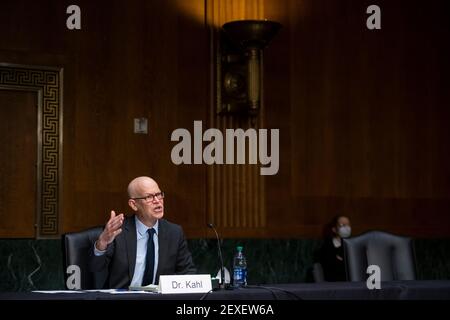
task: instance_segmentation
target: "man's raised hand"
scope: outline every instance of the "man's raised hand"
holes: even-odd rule
[[[121,227],[123,223],[124,219],[124,215],[122,213],[118,215],[112,209],[110,218],[107,223],[104,230],[100,235],[95,245],[98,250],[102,251],[106,250],[107,247],[115,238],[118,235],[123,231]]]

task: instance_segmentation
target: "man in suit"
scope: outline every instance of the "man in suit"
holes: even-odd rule
[[[108,288],[126,288],[130,286],[138,286],[158,283],[159,275],[176,274],[190,274],[196,272],[191,255],[188,249],[181,226],[172,223],[164,219],[164,193],[160,189],[156,181],[149,177],[137,177],[128,184],[129,205],[136,215],[125,218],[122,213],[117,215],[113,210],[103,231],[92,247],[90,255],[89,268],[91,272],[99,272],[108,271]]]

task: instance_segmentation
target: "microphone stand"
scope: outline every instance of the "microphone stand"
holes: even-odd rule
[[[224,265],[221,248],[219,236],[213,224],[212,223],[208,223],[207,226],[212,229],[215,233],[217,241],[218,247],[218,252],[221,265],[220,274],[221,272],[221,279],[219,287],[222,289],[226,288],[225,283],[225,278]]]

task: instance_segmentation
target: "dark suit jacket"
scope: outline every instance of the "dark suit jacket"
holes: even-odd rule
[[[92,272],[108,272],[108,279],[106,285],[109,288],[128,288],[134,275],[137,247],[137,240],[135,220],[134,215],[125,219],[123,226],[123,230],[108,247],[105,254],[101,256],[95,256],[94,251],[94,245],[91,246],[89,269]],[[188,249],[181,226],[171,223],[162,218],[159,222],[159,231],[158,235],[159,247],[159,259],[155,282],[159,282],[159,275],[182,274],[191,274],[196,272],[191,255]]]
[[[321,249],[320,254],[320,262],[322,265],[324,273],[324,277],[326,281],[346,281],[346,276],[345,265],[344,260],[340,260],[335,256],[338,255],[344,259],[343,245],[337,248],[333,244],[332,238],[325,239],[325,241]]]

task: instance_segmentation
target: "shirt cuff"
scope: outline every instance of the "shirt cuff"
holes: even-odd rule
[[[95,241],[94,246],[94,255],[97,256],[103,256],[105,254],[106,250],[99,250],[97,249],[95,244],[97,243]]]

